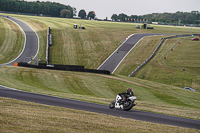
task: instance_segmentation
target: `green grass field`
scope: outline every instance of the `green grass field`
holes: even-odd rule
[[[176,46],[174,51],[167,56],[167,60],[163,60],[163,57],[178,40],[178,39],[167,40],[160,49],[155,58],[144,67],[133,77],[127,77],[138,65],[149,57],[160,42],[162,37],[163,36],[147,37],[140,41],[136,47],[132,50],[112,76],[87,73],[70,72],[47,70],[42,70],[8,66],[1,67],[0,72],[0,85],[2,85],[26,91],[74,99],[109,105],[108,104],[115,99],[116,94],[126,90],[128,87],[132,88],[135,94],[139,98],[137,101],[138,105],[134,107],[135,109],[183,117],[200,120],[200,100],[199,57],[198,51],[199,47],[199,42],[191,42],[189,37],[181,40],[181,44]],[[40,48],[38,56],[45,59],[46,41],[47,28],[51,26],[53,37],[53,45],[51,48],[51,63],[59,64],[78,65],[83,65],[87,68],[91,68],[95,69],[122,43],[128,35],[135,33],[171,33],[190,34],[190,28],[184,27],[163,26],[153,25],[154,30],[136,29],[134,23],[124,23],[91,21],[85,20],[53,18],[15,15],[8,15],[15,17],[24,21],[32,27],[38,34],[40,41]],[[6,124],[5,131],[10,131],[6,128],[19,128],[18,124],[13,127],[5,123],[10,121],[17,120],[18,116],[5,114],[9,116],[8,120],[0,121],[0,124]],[[7,111],[1,109],[10,107],[13,102],[14,105],[19,104],[17,109],[21,110],[25,107],[18,101],[11,101],[10,104],[3,104],[0,110],[5,113]],[[160,132],[161,128],[156,131],[157,125],[151,127],[141,128],[141,132]],[[87,30],[73,29],[73,25],[81,23]],[[42,111],[42,105],[38,105],[40,109],[39,113],[44,114],[43,111],[57,111],[52,107]],[[182,89],[186,85],[198,90],[194,92]],[[195,130],[183,130],[176,127],[175,132],[192,132]],[[94,131],[100,132],[100,125],[95,122],[94,123],[98,128]],[[199,33],[199,28],[194,28],[193,33]],[[108,116],[103,116],[101,121],[106,121]],[[32,113],[28,111],[25,116],[29,117]],[[28,126],[22,120],[19,124]],[[182,72],[182,67],[186,67],[186,71]],[[78,120],[73,120],[72,124],[69,129],[73,127],[73,122]],[[88,117],[94,113],[90,113],[85,116]],[[69,131],[62,127],[59,131],[64,130]],[[116,132],[107,129],[106,127],[105,131]],[[52,119],[47,116],[43,119]],[[7,101],[7,99],[1,99],[0,101]],[[56,115],[58,119],[63,117]],[[110,119],[114,123],[114,117]],[[167,132],[173,132],[170,128]],[[82,117],[77,113],[77,117]],[[44,125],[45,129],[49,126]],[[12,114],[13,108],[10,108]],[[143,122],[137,122],[142,125]],[[63,111],[52,112],[58,113]],[[4,118],[2,115],[0,120]],[[58,120],[57,123],[62,123]],[[37,115],[38,119],[41,117]],[[165,125],[164,128],[169,127]],[[75,131],[82,131],[78,129]],[[92,130],[94,127],[90,127]]]

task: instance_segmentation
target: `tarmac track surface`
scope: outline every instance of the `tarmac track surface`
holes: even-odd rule
[[[111,72],[111,73],[115,73],[114,72],[119,65],[128,54],[136,45],[141,39],[147,36],[164,35],[170,35],[168,34],[151,33],[143,33],[141,34],[134,34],[127,40],[121,45],[101,64],[98,68],[98,70],[107,70]]]
[[[104,105],[74,100],[68,99],[39,94],[32,93],[15,90],[0,86],[0,96],[3,97],[11,98],[26,101],[44,104],[47,105],[57,106],[75,109],[79,110],[83,110],[93,112],[105,114],[120,117],[138,120],[146,121],[156,123],[178,126],[190,128],[200,129],[200,121],[178,117],[153,113],[149,112],[142,111],[136,110],[125,111],[117,109],[109,109],[108,105]]]
[[[2,86],[0,86],[0,96],[3,97],[11,98],[26,101],[44,104],[48,105],[57,106],[75,109],[82,110],[99,113],[115,116],[133,119],[152,122],[157,123],[172,125],[190,128],[193,128],[200,129],[200,121],[196,120],[189,119],[171,116],[153,113],[135,110],[128,111],[128,112],[116,109],[109,109],[107,105],[103,105],[68,99],[67,99],[45,95],[26,92],[21,91],[12,89]],[[25,61],[23,60],[27,57],[36,56],[38,50],[39,40],[36,33],[26,24],[23,22],[17,19],[13,18],[8,18],[10,19],[19,25],[23,30],[26,37],[25,36],[26,39],[24,49],[20,55],[13,61],[3,65],[12,65],[16,62]],[[112,63],[114,64],[116,63],[117,65],[113,65],[112,69],[109,68],[110,71],[113,71],[120,62],[124,57],[124,55],[128,54],[128,53],[140,39],[146,36],[153,35],[162,35],[160,34],[136,34],[131,37],[122,45],[118,48],[120,54],[116,55],[117,59]],[[100,69],[104,69],[102,64],[102,66]],[[119,56],[117,55],[123,55],[123,57]],[[31,60],[27,61],[28,62]],[[107,63],[102,63],[105,64]]]

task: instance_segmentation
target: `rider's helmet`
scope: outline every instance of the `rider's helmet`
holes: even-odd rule
[[[127,88],[127,93],[130,93],[132,91],[131,88]]]

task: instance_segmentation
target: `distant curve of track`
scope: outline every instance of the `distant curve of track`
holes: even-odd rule
[[[134,34],[127,40],[123,43],[108,57],[98,68],[98,70],[107,70],[111,72],[111,73],[115,73],[114,72],[123,60],[129,53],[137,44],[141,39],[147,36],[164,35],[169,35],[169,34],[153,33],[140,33],[138,34]]]
[[[12,21],[18,25],[24,33],[25,37],[24,47],[22,51],[18,57],[12,61],[8,63],[2,64],[0,66],[3,65],[14,65],[15,62],[30,62],[31,60],[31,58],[35,58],[39,50],[39,40],[38,36],[34,30],[28,25],[22,21],[12,17],[2,16],[1,14],[1,16],[6,18]]]
[[[127,118],[151,122],[165,124],[179,126],[183,127],[200,129],[200,121],[178,117],[171,116],[153,113],[135,110],[132,110],[127,112],[115,109],[109,109],[108,106],[104,105],[97,104],[74,100],[61,98],[45,95],[26,92],[21,91],[8,88],[0,85],[0,96],[3,97],[11,98],[20,100],[27,101],[44,104],[48,105],[57,106],[75,109],[82,110],[110,115],[115,116]],[[23,51],[16,59],[11,62],[6,64],[7,65],[13,65],[15,61],[16,62],[24,61],[24,58],[29,57],[36,56],[37,52],[38,52],[39,40],[36,33],[26,24],[23,22],[17,19],[13,18],[8,18],[10,19],[19,25],[23,30],[26,37],[25,45]],[[159,34],[137,34],[133,36],[132,36],[126,43],[120,46],[118,50],[124,54],[125,55],[129,52],[132,47],[134,47],[133,45],[137,44],[138,41],[145,36],[154,35],[161,35]],[[135,40],[134,38],[136,35],[139,40]],[[112,71],[117,67],[113,67],[115,68],[110,69],[108,70]],[[113,55],[117,57],[119,56],[117,55]],[[115,61],[119,63],[121,61]],[[99,69],[103,69],[103,66]]]

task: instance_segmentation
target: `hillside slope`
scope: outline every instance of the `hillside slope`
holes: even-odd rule
[[[191,41],[191,38],[195,38],[193,37],[184,37],[186,38],[181,38],[169,39],[165,41],[159,51],[154,58],[135,74],[134,77],[162,83],[181,87],[187,87],[185,86],[191,87],[197,91],[200,91],[200,62],[199,60],[200,56],[199,52],[200,46],[200,42],[198,41]],[[116,74],[128,75],[152,54],[155,49],[155,48],[160,41],[159,37],[149,37],[144,39],[140,42],[140,43],[128,56],[116,72]],[[129,61],[129,65],[124,65],[128,63]],[[183,71],[183,67],[185,70],[187,71]],[[177,43],[180,42],[180,44]],[[166,59],[163,58],[166,57]]]

